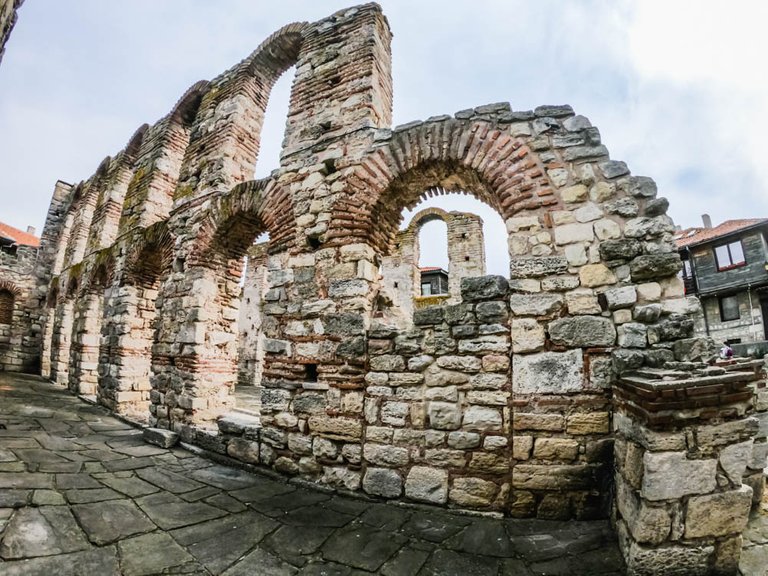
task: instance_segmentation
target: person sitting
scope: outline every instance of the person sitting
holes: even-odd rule
[[[720,351],[720,358],[728,360],[732,358],[734,354],[733,350],[727,341],[723,341],[723,346]]]

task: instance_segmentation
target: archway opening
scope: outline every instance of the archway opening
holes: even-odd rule
[[[268,178],[272,172],[280,167],[280,157],[287,125],[292,85],[295,75],[295,66],[290,66],[276,81],[270,92],[261,129],[259,151],[255,168],[255,179]]]

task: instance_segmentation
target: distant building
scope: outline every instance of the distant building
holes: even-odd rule
[[[420,267],[421,280],[420,285],[420,296],[448,295],[449,291],[449,276],[447,271],[439,267]]]
[[[703,227],[685,229],[675,234],[675,241],[683,263],[682,276],[687,294],[697,296],[702,304],[697,324],[697,332],[711,336],[718,342],[727,341],[736,344],[768,340],[768,246],[765,241],[768,236],[768,218],[729,220],[713,228],[709,215],[703,215]]]

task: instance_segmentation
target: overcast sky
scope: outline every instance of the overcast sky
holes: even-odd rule
[[[768,216],[768,185],[762,176],[768,169],[768,69],[764,60],[768,52],[768,3],[754,1],[558,0],[382,0],[393,33],[394,117],[397,124],[492,102],[509,101],[518,111],[544,104],[568,103],[598,126],[612,158],[626,161],[634,174],[652,176],[671,203],[670,214],[683,227],[698,225],[701,212],[709,212],[716,223],[729,218]],[[249,54],[268,35],[288,22],[319,19],[352,2],[337,0],[130,0],[28,0],[21,8],[0,71],[0,220],[19,227],[42,226],[55,180],[76,182],[91,175],[103,158],[120,150],[138,126],[164,116],[188,86],[201,79],[210,79]],[[264,175],[275,167],[284,125],[290,79],[284,75],[272,96],[257,173]]]

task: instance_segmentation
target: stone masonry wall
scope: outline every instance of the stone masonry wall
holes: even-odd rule
[[[667,208],[652,179],[631,174],[625,163],[611,159],[597,129],[566,105],[515,111],[506,103],[492,104],[391,128],[391,33],[379,6],[368,4],[340,11],[318,22],[290,24],[272,35],[252,55],[211,81],[196,83],[163,119],[145,129],[51,209],[59,226],[46,244],[55,278],[45,284],[49,307],[43,348],[52,379],[81,393],[93,390],[93,357],[98,342],[96,392],[99,403],[211,451],[324,485],[378,496],[542,518],[607,517],[623,480],[613,474],[614,453],[622,459],[625,426],[672,425],[622,396],[634,371],[679,370],[694,354],[709,352],[708,343],[692,338],[694,301],[684,296]],[[459,301],[410,311],[392,295],[391,263],[408,252],[397,245],[402,213],[432,191],[470,193],[496,210],[507,224],[510,277],[464,278]],[[280,167],[267,179],[253,180],[264,110],[273,81],[293,65],[296,69]],[[722,390],[705,401],[725,408],[713,416],[729,422],[749,419],[763,376],[754,372],[751,388]],[[237,411],[237,387],[245,378],[261,389],[259,414]],[[657,527],[651,540],[626,540],[625,556],[634,562],[636,544],[654,552],[671,546],[665,526]],[[696,364],[682,389],[706,395],[708,374]],[[456,250],[481,252],[476,236],[454,238]],[[750,424],[736,442],[764,444]],[[691,502],[675,494],[663,505],[671,511]],[[244,257],[258,259],[241,286]],[[255,255],[253,241],[267,232],[270,240]],[[665,567],[685,565],[672,553]],[[727,537],[737,535],[742,508]],[[720,484],[700,497],[729,491]],[[707,567],[726,554],[707,555]],[[699,459],[686,444],[684,459]],[[618,520],[634,513],[618,507]]]
[[[5,51],[5,46],[10,36],[12,30],[16,23],[18,18],[17,11],[22,4],[24,0],[0,0],[0,63]]]

